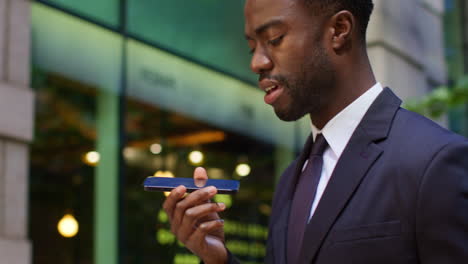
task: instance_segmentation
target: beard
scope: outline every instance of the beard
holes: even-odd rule
[[[296,121],[307,114],[318,115],[330,100],[330,95],[334,86],[335,74],[334,68],[323,47],[317,45],[318,48],[313,52],[312,56],[304,61],[296,74],[280,75],[270,76],[269,78],[274,79],[284,86],[284,96],[290,97],[290,103],[282,108],[278,107],[274,107],[274,111],[279,118],[284,121]]]

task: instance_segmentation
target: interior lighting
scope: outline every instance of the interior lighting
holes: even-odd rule
[[[158,170],[160,171],[155,172],[154,177],[160,177],[173,178],[175,177],[173,173],[170,171],[166,171]]]
[[[155,172],[154,177],[160,177],[173,178],[175,177],[173,173],[170,171],[166,171],[158,170],[160,171]],[[169,196],[170,192],[164,192],[164,194],[166,197]]]
[[[163,229],[159,229],[156,234],[156,238],[159,244],[165,245],[169,244],[173,244],[175,241],[175,237],[169,230]]]
[[[123,155],[126,159],[131,160],[136,158],[137,154],[137,150],[135,148],[131,147],[125,147],[123,150]]]
[[[204,159],[204,154],[202,152],[198,151],[191,151],[189,155],[189,161],[194,165],[198,165],[202,163]]]
[[[264,203],[263,203],[261,204],[260,204],[258,208],[261,213],[268,216],[271,214],[271,206],[268,205]]]
[[[63,217],[59,222],[57,226],[58,232],[64,237],[69,238],[73,237],[78,233],[79,227],[78,223],[74,216],[70,214],[67,214],[63,216]]]
[[[198,257],[194,255],[190,254],[176,254],[174,258],[174,264],[196,264],[200,263],[200,261]]]
[[[97,152],[95,151],[91,151],[85,154],[85,163],[87,163],[89,165],[94,166],[98,164],[100,160],[100,154]]]
[[[164,210],[160,210],[158,213],[158,219],[160,223],[167,223],[168,221],[168,217]]]
[[[215,202],[220,203],[224,203],[226,207],[226,208],[230,208],[232,205],[232,198],[230,195],[220,194],[219,194],[214,197]]]
[[[237,165],[235,170],[238,175],[242,177],[248,176],[249,175],[251,171],[251,167],[247,164],[243,163]]]
[[[217,168],[206,168],[207,172],[207,173],[211,179],[223,179],[225,173],[223,169]]]
[[[161,144],[155,143],[154,145],[153,143],[150,147],[150,152],[156,155],[160,154],[162,152],[162,148]]]

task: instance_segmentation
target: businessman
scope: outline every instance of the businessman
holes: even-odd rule
[[[265,93],[265,102],[271,106],[279,118],[285,121],[294,121],[306,115],[311,116],[312,132],[301,154],[285,171],[275,192],[270,220],[266,262],[286,264],[305,263],[330,264],[355,263],[360,264],[421,263],[425,264],[468,263],[468,140],[440,127],[426,118],[402,109],[400,99],[388,88],[383,88],[375,78],[367,55],[365,38],[367,25],[373,8],[372,0],[247,0],[245,7],[245,36],[252,53],[251,68],[259,77],[259,86]],[[181,185],[165,200],[164,207],[170,219],[172,231],[189,249],[206,263],[239,263],[224,246],[223,223],[218,214],[225,209],[225,205],[206,202],[216,194],[215,187],[206,187],[183,198],[186,190]],[[206,172],[199,167],[194,174],[195,180],[207,179]]]

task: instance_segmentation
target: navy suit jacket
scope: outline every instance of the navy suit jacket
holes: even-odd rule
[[[341,264],[345,263],[368,264],[421,263],[425,264],[468,263],[468,140],[441,127],[426,118],[401,108],[401,101],[386,87],[371,106],[354,132],[339,160],[317,208],[307,227],[301,252],[301,264]],[[288,263],[286,253],[289,211],[297,178],[307,155],[306,150],[284,172],[275,192],[270,219],[266,263],[284,264]],[[238,263],[231,255],[229,263]],[[304,148],[310,150],[310,139]]]

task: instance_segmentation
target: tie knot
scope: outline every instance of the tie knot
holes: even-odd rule
[[[327,141],[326,140],[321,133],[319,134],[317,134],[316,138],[313,144],[311,152],[311,155],[316,155],[321,156],[325,150],[328,145]]]

